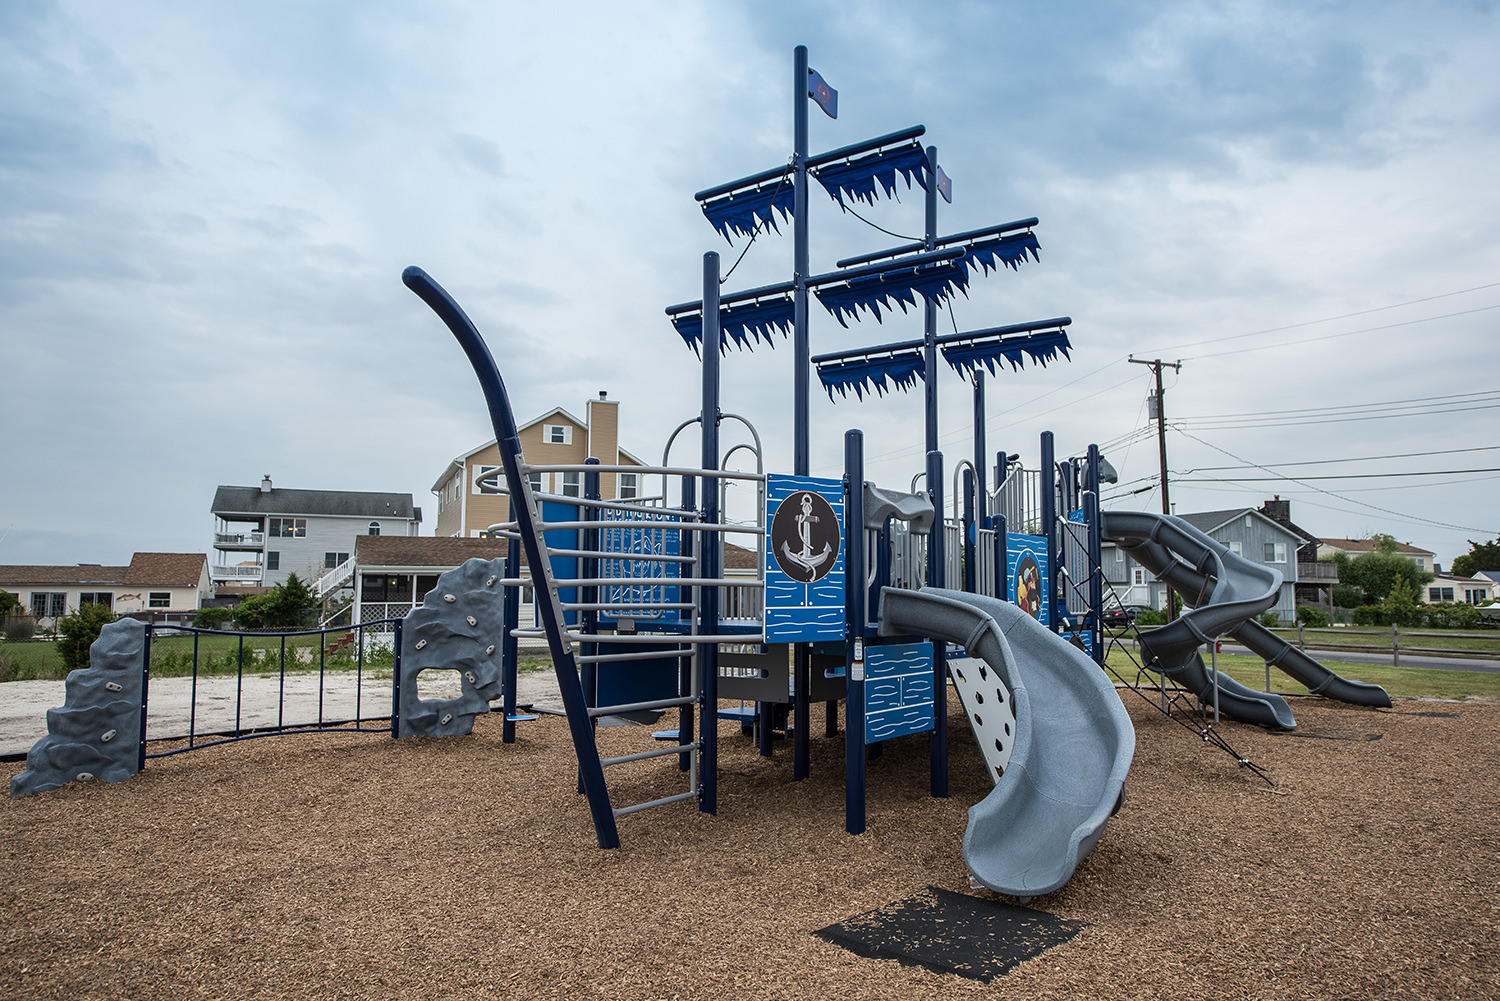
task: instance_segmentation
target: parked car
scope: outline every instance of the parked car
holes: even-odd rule
[[[1151,610],[1149,606],[1134,604],[1108,607],[1103,614],[1103,622],[1105,626],[1118,628],[1126,626],[1135,622],[1140,613]]]

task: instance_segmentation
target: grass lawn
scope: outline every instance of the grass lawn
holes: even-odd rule
[[[1476,636],[1470,631],[1464,631],[1459,635],[1448,635],[1431,630],[1399,630],[1400,649],[1424,647],[1428,648],[1493,652],[1500,657],[1500,631],[1488,636]],[[1390,627],[1351,627],[1347,629],[1333,629],[1305,630],[1303,637],[1308,644],[1322,643],[1369,647],[1388,651],[1393,643]],[[1295,645],[1298,637],[1296,629],[1275,629],[1271,631]]]

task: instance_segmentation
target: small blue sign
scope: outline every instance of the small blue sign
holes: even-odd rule
[[[844,490],[842,480],[772,474],[767,477],[766,500],[767,545],[766,549],[764,626],[766,643],[776,643],[842,639],[845,634],[845,581],[843,543]]]
[[[1050,563],[1046,537],[1014,533],[1006,533],[1007,554],[1008,598],[1044,624],[1050,622],[1051,597],[1049,593]]]
[[[933,645],[927,641],[865,646],[865,742],[869,744],[907,734],[926,732],[935,727]]]

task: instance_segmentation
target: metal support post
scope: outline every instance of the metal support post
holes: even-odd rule
[[[863,492],[863,434],[858,429],[845,432],[845,573],[850,585],[846,589],[846,695],[845,699],[846,759],[846,831],[851,834],[861,834],[866,829],[866,773],[863,656],[864,635],[867,622],[864,557]]]

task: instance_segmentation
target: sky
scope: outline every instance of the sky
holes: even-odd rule
[[[986,441],[1037,468],[1039,434],[1051,429],[1062,457],[1099,443],[1120,474],[1105,507],[1160,511],[1157,442],[1146,408],[1152,372],[1128,357],[1182,363],[1164,371],[1170,498],[1178,513],[1256,506],[1280,495],[1301,527],[1326,538],[1388,533],[1450,560],[1499,533],[1500,211],[1500,11],[1495,3],[1154,3],[582,2],[559,7],[507,2],[11,2],[0,4],[0,564],[127,563],[133,551],[208,551],[217,484],[411,492],[432,534],[438,509],[430,488],[451,459],[494,437],[477,382],[451,335],[399,279],[415,263],[450,290],[487,338],[523,423],[560,405],[576,415],[601,390],[620,403],[621,445],[655,463],[673,429],[698,413],[701,369],[662,309],[700,296],[703,253],[719,251],[726,271],[747,244],[722,240],[703,218],[693,192],[786,163],[792,152],[793,47],[839,92],[839,119],[811,110],[810,149],[816,153],[921,123],[955,189],[938,222],[944,234],[1035,215],[1041,260],[977,280],[939,316],[943,332],[1070,315],[1071,359],[987,378]],[[864,430],[868,479],[904,490],[923,466],[922,393],[832,401],[812,382],[811,473],[841,476],[844,430]],[[784,342],[724,357],[722,407],[756,425],[769,471],[792,471],[792,351]],[[921,236],[921,190],[845,213],[813,183],[808,214],[812,270]],[[812,304],[813,354],[921,337],[920,313],[843,326]],[[937,380],[945,466],[973,455],[971,389],[945,365]],[[793,241],[786,227],[757,236],[724,291],[790,279]],[[694,462],[698,441],[682,436],[672,462]]]

